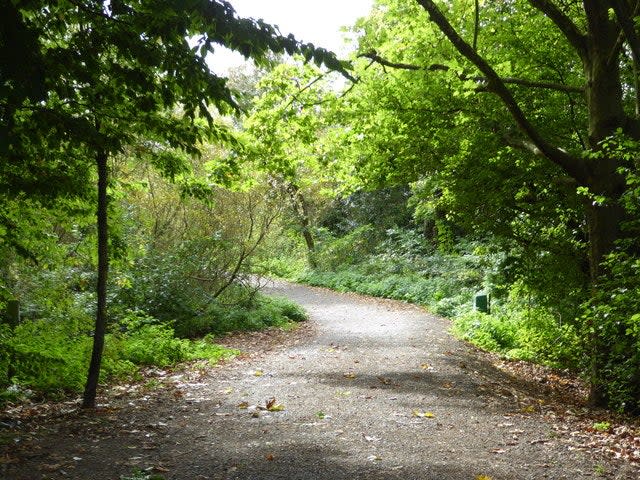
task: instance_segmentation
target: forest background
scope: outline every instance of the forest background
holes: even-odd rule
[[[190,359],[214,360],[235,354],[215,345],[215,336],[233,330],[281,326],[304,319],[304,312],[287,301],[259,296],[254,276],[268,275],[414,302],[452,319],[456,335],[508,357],[533,361],[581,374],[590,387],[590,403],[634,414],[640,413],[640,286],[638,248],[639,182],[637,164],[640,133],[638,2],[460,1],[448,2],[377,0],[370,14],[356,23],[359,50],[347,64],[324,50],[281,35],[263,22],[239,19],[225,2],[194,1],[183,7],[164,2],[61,2],[2,2],[3,16],[2,163],[0,167],[0,304],[5,322],[0,325],[0,384],[5,402],[31,395],[66,395],[84,390],[84,406],[93,406],[99,379],[112,381],[134,375],[143,364],[167,365]],[[256,68],[232,71],[226,81],[207,70],[205,55],[221,43],[257,60]],[[480,291],[491,295],[491,313],[473,310],[472,299]],[[14,321],[18,301],[22,320]]]

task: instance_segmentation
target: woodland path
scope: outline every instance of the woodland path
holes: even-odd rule
[[[173,386],[144,392],[132,388],[99,414],[60,413],[56,422],[34,423],[17,444],[14,461],[0,465],[0,479],[117,479],[137,468],[148,468],[168,479],[282,479],[293,480],[334,479],[498,480],[607,478],[638,479],[638,471],[624,461],[615,461],[582,447],[556,413],[542,388],[518,381],[493,365],[491,358],[448,335],[448,322],[407,304],[270,281],[267,292],[296,300],[308,310],[312,320],[298,330],[275,340],[256,334],[247,345],[248,354],[208,372],[175,374],[158,372],[158,382]],[[260,410],[271,397],[285,409],[281,411]]]

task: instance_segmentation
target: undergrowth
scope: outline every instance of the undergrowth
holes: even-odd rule
[[[306,314],[299,306],[285,299],[254,295],[246,302],[228,307],[212,305],[206,315],[179,323],[180,331],[175,330],[173,322],[161,321],[139,310],[127,310],[117,321],[112,323],[106,336],[101,375],[102,381],[108,382],[129,378],[144,366],[168,367],[184,361],[203,360],[214,363],[240,353],[215,344],[215,336],[231,331],[263,329],[269,327],[286,327],[292,323],[306,320]],[[58,398],[81,391],[84,385],[92,344],[92,317],[76,308],[74,316],[51,318],[45,317],[24,321],[14,328],[0,324],[0,402],[15,400],[24,395],[34,395]]]

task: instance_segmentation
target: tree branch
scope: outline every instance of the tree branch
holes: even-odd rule
[[[477,44],[479,31],[480,19],[480,9],[479,0],[475,0],[475,6],[474,25],[473,46],[473,50],[477,52]]]
[[[614,11],[619,24],[623,32],[632,53],[633,60],[636,65],[640,64],[640,39],[635,29],[633,18],[633,13],[629,10],[627,2],[623,0],[610,0],[610,4]]]
[[[547,81],[540,81],[523,79],[512,77],[501,77],[501,81],[506,84],[513,84],[535,88],[549,89],[569,93],[579,93],[583,94],[586,88]],[[369,58],[374,62],[390,68],[410,70],[417,71],[417,70],[438,71],[449,71],[450,67],[440,64],[433,64],[424,67],[405,63],[392,62],[379,56],[376,52],[373,51],[368,53],[360,54],[359,57]],[[472,80],[484,84],[488,84],[487,78],[483,76],[469,76],[463,73],[458,75],[459,80]]]
[[[586,44],[586,37],[578,28],[569,17],[562,12],[558,7],[548,0],[529,0],[530,4],[552,20],[560,30],[582,59],[584,59],[588,56],[588,52]]]
[[[583,94],[585,92],[585,88],[548,81],[539,81],[515,78],[513,77],[500,77],[501,81],[506,84],[512,84],[536,88],[550,89],[553,90],[570,93],[579,93]],[[484,80],[486,83],[486,79],[482,77],[470,77],[475,80]]]
[[[449,70],[448,66],[435,64],[434,66],[424,67],[416,65],[397,62],[392,62],[383,58],[379,56],[375,50],[372,51],[358,55],[358,57],[371,59],[373,63],[374,62],[384,66],[396,69],[400,69],[411,70],[416,71],[425,69],[426,70]]]
[[[432,0],[416,0],[429,14],[430,18],[450,41],[460,54],[471,62],[485,75],[488,88],[499,97],[520,129],[527,135],[544,156],[561,167],[570,175],[581,183],[585,182],[588,177],[588,173],[585,162],[578,158],[574,157],[547,142],[536,128],[531,124],[505,84],[492,67],[467,43],[462,39]]]

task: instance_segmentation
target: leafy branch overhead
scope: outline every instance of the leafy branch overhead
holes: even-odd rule
[[[434,63],[426,66],[422,66],[406,63],[390,61],[378,55],[374,49],[373,51],[359,54],[359,57],[371,59],[371,63],[375,63],[394,69],[436,71],[452,71],[452,67],[447,65]],[[540,81],[511,77],[501,77],[501,81],[506,84],[511,84],[529,87],[553,90],[570,93],[584,93],[586,88],[547,81]],[[464,72],[455,72],[458,79],[462,81],[470,80],[479,84],[475,91],[491,91],[487,78],[483,76],[471,75]]]

